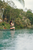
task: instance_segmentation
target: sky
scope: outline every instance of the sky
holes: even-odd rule
[[[26,11],[25,7],[26,9],[27,7],[27,11],[29,9],[31,9],[33,13],[33,0],[24,0],[25,2],[25,6],[24,8],[23,5],[21,3],[16,0],[13,0],[13,1],[17,7],[17,8],[22,9]]]

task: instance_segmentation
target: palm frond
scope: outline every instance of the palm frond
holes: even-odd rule
[[[24,8],[25,4],[25,1],[23,0],[18,0],[23,6]]]

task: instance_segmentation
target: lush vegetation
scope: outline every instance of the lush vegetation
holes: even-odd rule
[[[1,28],[2,30],[4,25],[5,28],[8,29],[10,28],[10,24],[9,23],[11,19],[12,19],[15,25],[16,30],[17,29],[28,28],[33,28],[33,13],[29,10],[26,11],[28,12],[23,11],[23,9],[18,9],[14,7],[16,6],[12,7],[7,3],[3,1],[0,0],[0,7],[1,9],[4,8],[3,18],[3,22],[0,23],[0,25],[1,26],[2,26],[2,28],[1,27],[0,27],[0,30]]]

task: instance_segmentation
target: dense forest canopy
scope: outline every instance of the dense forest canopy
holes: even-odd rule
[[[16,29],[20,29],[21,27],[21,29],[24,28],[33,28],[33,15],[32,11],[28,10],[26,11],[28,12],[23,11],[23,9],[20,9],[16,8],[15,4],[13,3],[15,5],[10,6],[8,3],[10,2],[5,2],[5,0],[2,1],[0,0],[0,9],[4,8],[3,17],[3,21],[0,25],[1,26],[2,25],[3,26],[4,25],[8,30],[10,28],[10,24],[9,23],[11,19],[12,19],[15,24]],[[18,1],[22,2],[20,0]],[[25,1],[23,0],[22,0],[23,2]],[[7,0],[7,1],[8,1],[9,0]],[[11,3],[12,3],[12,2],[11,1]],[[8,24],[7,25],[7,23],[8,23]]]

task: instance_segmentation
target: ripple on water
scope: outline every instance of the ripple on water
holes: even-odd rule
[[[6,31],[6,33],[4,32],[2,33],[1,31],[1,34],[0,39],[1,37],[0,42],[0,50],[33,50],[33,30],[28,29],[30,30],[26,29],[28,30],[24,29],[26,30],[23,29],[21,30],[16,30],[14,34],[14,31],[12,34],[10,31]],[[3,39],[2,36],[2,34],[3,35]],[[9,32],[9,33],[8,34],[8,32]],[[3,33],[4,33],[5,34],[3,34]],[[5,37],[5,38],[4,39],[4,37]]]

